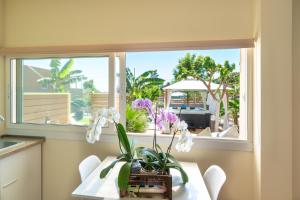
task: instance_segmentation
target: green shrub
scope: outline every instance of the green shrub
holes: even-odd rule
[[[74,117],[74,119],[78,121],[82,119],[83,119],[83,111],[76,111]]]
[[[145,132],[148,126],[148,120],[146,111],[142,110],[134,109],[132,109],[130,105],[127,104],[126,109],[126,127],[127,131],[132,132]]]

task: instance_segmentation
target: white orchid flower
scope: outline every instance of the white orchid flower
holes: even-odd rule
[[[95,143],[95,142],[100,140],[100,138],[102,131],[102,127],[105,126],[106,123],[109,122],[113,123],[114,122],[118,122],[120,118],[120,115],[115,108],[111,108],[107,109],[108,108],[102,108],[101,110],[100,108],[94,116],[91,125],[87,130],[86,137],[87,142],[90,143]]]
[[[102,126],[101,127],[105,126],[105,125],[107,122],[108,121],[107,118],[103,117],[98,117],[96,121],[94,123],[95,126]],[[98,122],[98,125],[97,124]]]
[[[0,117],[0,122],[5,121],[5,119],[1,114]]]
[[[109,114],[108,113],[108,109],[106,108],[102,108],[98,110],[95,116],[96,119],[96,117],[103,118],[107,119]]]
[[[187,123],[184,121],[177,120],[174,125],[175,130],[181,131],[182,132],[186,131],[188,127]]]
[[[101,119],[103,121],[104,118],[96,118],[96,119],[92,124],[92,125],[87,128],[86,139],[88,143],[95,143],[95,142],[100,140],[100,138],[102,131],[102,129],[101,122],[102,124]],[[106,123],[106,119],[105,121],[104,125]]]
[[[119,121],[120,117],[120,115],[116,109],[117,108],[112,107],[108,109],[108,120],[110,123],[117,122]]]
[[[175,147],[178,152],[189,152],[191,149],[193,144],[192,137],[191,133],[186,129],[187,130],[182,131],[180,136],[179,137],[178,142]]]
[[[96,125],[95,130],[96,128],[94,136],[96,141],[99,141],[100,139],[100,138],[102,131],[102,127],[101,126],[97,126]]]
[[[92,127],[88,127],[87,129],[86,138],[87,142],[92,144],[96,142],[96,139],[94,135],[94,128]]]

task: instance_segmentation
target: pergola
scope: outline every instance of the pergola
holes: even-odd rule
[[[214,99],[209,95],[208,94],[208,90],[207,88],[202,81],[198,80],[182,80],[170,85],[163,88],[164,92],[164,106],[165,108],[169,108],[170,103],[172,94],[173,92],[194,91],[199,91],[201,95],[202,99],[204,99],[204,106],[205,110],[208,103],[210,112],[215,113],[216,108],[216,104]],[[228,127],[228,114],[227,99],[226,94],[224,99],[223,97],[223,102],[225,113],[224,123],[225,127]],[[210,84],[211,90],[216,90],[219,88],[219,84],[213,83]],[[230,88],[226,87],[228,88],[226,89],[232,89]]]
[[[171,98],[173,92],[192,91],[199,91],[202,97],[202,99],[206,99],[207,97],[208,92],[207,88],[202,81],[198,80],[182,80],[170,85],[163,88],[164,92],[164,104],[165,108],[168,108],[170,104]],[[218,89],[219,85],[220,84],[211,83],[211,89],[214,90]],[[206,104],[206,100],[204,103]]]

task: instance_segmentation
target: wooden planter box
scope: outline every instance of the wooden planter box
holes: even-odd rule
[[[127,191],[120,191],[120,195],[121,197],[142,198],[153,198],[158,199],[156,198],[167,199],[172,200],[172,177],[169,173],[165,175],[160,174],[156,174],[146,173],[141,172],[139,173],[132,173],[129,178],[129,182]]]

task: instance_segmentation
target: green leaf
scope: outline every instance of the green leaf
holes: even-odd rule
[[[61,64],[60,59],[51,59],[50,66],[52,68],[56,68],[60,66]]]
[[[37,80],[37,82],[41,84],[45,87],[49,85],[50,83],[51,85],[51,81],[52,81],[50,77],[44,77]]]
[[[166,167],[170,169],[171,168],[173,168],[177,170],[181,173],[182,180],[184,184],[188,182],[189,179],[186,173],[182,168],[181,166],[174,163],[167,163]]]
[[[69,75],[75,75],[82,74],[82,70],[74,70],[70,71]]]
[[[181,164],[177,161],[175,157],[174,157],[170,154],[168,152],[167,157],[168,155],[168,159],[171,163],[175,163],[176,165],[181,167]]]
[[[126,162],[121,168],[119,172],[118,179],[118,185],[120,190],[126,190],[128,186],[129,176],[130,176],[131,164],[133,163],[129,162],[131,163]]]
[[[135,142],[136,141],[132,140],[130,145],[131,151],[130,150],[131,155],[134,155],[135,149]]]
[[[106,177],[106,176],[110,170],[114,167],[117,162],[125,160],[123,159],[125,158],[121,157],[119,159],[114,161],[107,167],[103,169],[100,173],[100,177],[101,179]]]
[[[130,106],[132,105],[127,104],[126,107],[126,127],[127,131],[134,132],[144,132],[146,129],[148,125],[148,119],[146,111],[138,109],[134,109]]]
[[[147,78],[150,74],[150,77],[157,74],[157,70],[150,70],[146,71],[137,78],[141,78],[139,79]]]
[[[116,123],[116,126],[119,140],[121,144],[126,152],[127,153],[131,154],[131,149],[130,145],[125,129],[121,123]]]
[[[141,80],[139,83],[140,86],[149,84],[150,85],[161,85],[163,84],[165,80],[160,78],[146,78],[148,79]]]
[[[179,170],[181,174],[182,179],[184,184],[188,182],[189,180],[188,176],[184,170],[180,167],[179,166]]]
[[[161,89],[163,85],[164,81],[164,80],[159,78],[159,73],[158,75],[157,70],[150,70],[145,72],[139,76],[137,78],[135,75],[135,71],[131,72],[130,68],[126,68],[126,82],[127,86],[126,89],[126,93],[128,93],[128,97],[127,102],[130,102],[138,98],[148,98],[153,101],[157,99],[161,94]]]
[[[139,158],[143,157],[143,151],[144,147],[136,147],[135,150],[136,156]]]
[[[143,147],[137,150],[141,151],[138,153],[144,157],[148,156],[152,158],[153,160],[157,160],[158,161],[158,165],[162,166],[161,167],[165,164],[164,163],[160,156],[157,152],[152,149],[148,148],[143,148]]]
[[[73,58],[72,60],[71,58],[62,68],[59,73],[59,78],[62,79],[66,77],[68,75],[69,75],[70,72],[73,66],[74,62]]]
[[[164,161],[166,157],[166,155],[162,149],[158,144],[156,144],[156,148],[160,150],[159,156],[160,154],[162,158]]]

